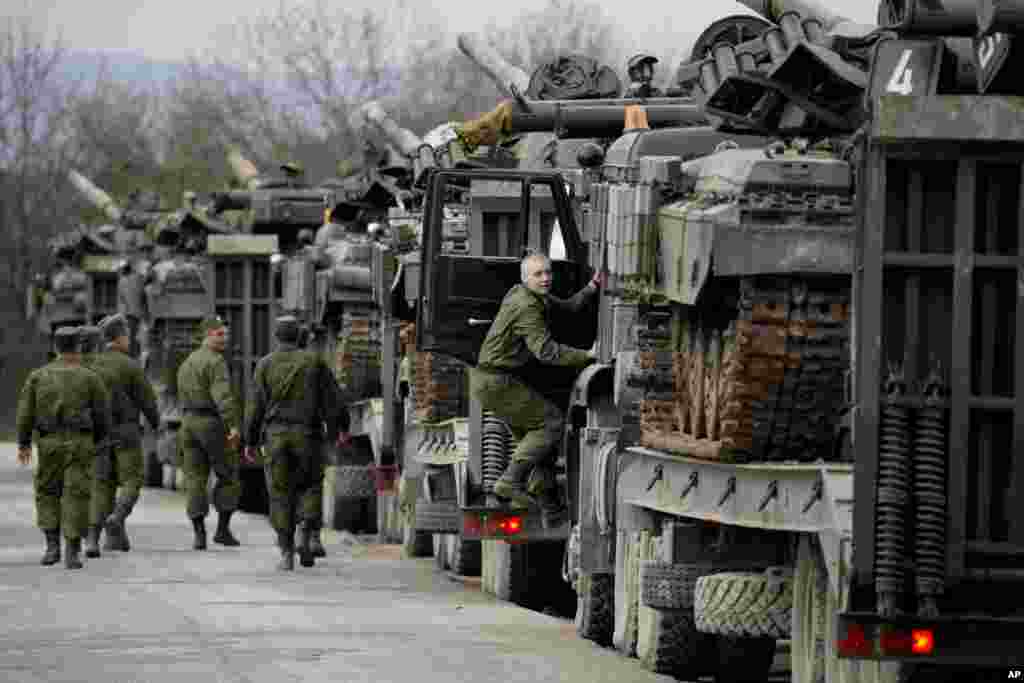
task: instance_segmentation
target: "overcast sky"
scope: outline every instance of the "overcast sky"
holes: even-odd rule
[[[280,0],[1,0],[4,7],[13,9],[14,15],[27,14],[49,30],[59,30],[67,45],[74,49],[128,50],[164,60],[180,60],[194,51],[203,51],[215,47],[217,33],[240,18],[258,16],[261,12],[272,13],[281,5]],[[746,11],[736,0],[649,0],[637,3],[626,0],[595,0],[609,19],[619,24],[639,49],[663,52],[682,42],[689,43],[709,23],[724,16]],[[517,10],[509,8],[537,9],[547,4],[547,0],[520,0],[516,3],[502,3],[484,0],[431,0],[423,6],[432,6],[444,15],[444,23],[454,36],[457,32],[480,30],[491,18],[505,25]],[[832,10],[860,22],[872,22],[876,14],[877,0],[823,0]],[[328,0],[329,5],[337,2],[338,6],[361,7],[372,4],[367,0]],[[288,0],[290,4],[303,0]]]

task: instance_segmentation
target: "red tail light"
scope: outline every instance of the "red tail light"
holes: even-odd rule
[[[863,625],[855,623],[847,623],[846,638],[840,638],[837,642],[837,649],[840,655],[847,656],[872,656],[874,648],[872,640],[869,637]]]
[[[914,654],[932,654],[934,647],[934,635],[931,629],[918,629],[912,631],[912,642],[911,649]]]
[[[506,535],[513,535],[518,534],[523,528],[522,517],[518,516],[509,516],[499,519],[496,526],[499,532]]]

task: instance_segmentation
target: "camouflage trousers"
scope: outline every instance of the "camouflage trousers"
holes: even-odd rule
[[[122,499],[137,499],[141,492],[144,474],[144,461],[141,447],[114,447],[111,477],[102,477],[97,473],[93,480],[90,507],[90,518],[93,526],[103,525],[107,517],[113,512],[117,490],[120,486]]]
[[[321,441],[299,431],[282,431],[268,434],[264,449],[264,467],[269,495],[270,524],[275,530],[286,533],[295,528],[300,521],[316,521],[318,526],[320,518],[323,470],[320,454]]]
[[[44,531],[62,529],[65,539],[72,540],[81,538],[88,528],[90,495],[93,473],[95,449],[92,435],[84,433],[54,433],[43,437],[37,441],[38,463],[34,477],[35,501],[38,527]]]
[[[217,477],[213,492],[213,505],[218,512],[232,512],[237,509],[241,494],[239,455],[237,449],[227,449],[226,444],[226,432],[222,421],[218,418],[187,415],[183,418],[178,435],[183,468],[186,481],[187,513],[190,518],[205,517],[209,511],[210,503],[207,491],[211,469]]]
[[[552,401],[514,375],[508,374],[491,373],[472,368],[470,374],[471,393],[485,410],[489,410],[507,423],[518,443],[512,455],[511,460],[552,467],[557,456],[557,447],[561,442],[565,421],[564,412]]]

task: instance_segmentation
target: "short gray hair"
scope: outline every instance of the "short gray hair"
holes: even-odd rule
[[[539,260],[548,263],[552,261],[547,255],[540,251],[530,249],[527,252],[521,261],[521,280],[524,284],[527,281],[529,273],[528,268],[528,262],[535,260]]]

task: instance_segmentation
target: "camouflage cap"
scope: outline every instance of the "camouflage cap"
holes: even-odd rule
[[[226,322],[219,316],[213,315],[215,316],[208,316],[201,321],[198,328],[198,332],[202,337],[206,337],[209,332],[215,330],[228,326]]]
[[[65,326],[57,329],[54,335],[54,343],[58,353],[73,352],[77,349],[79,340],[78,328],[69,326]]]
[[[121,314],[114,314],[103,319],[99,324],[99,328],[105,341],[110,341],[129,334],[127,320],[125,316]]]
[[[275,337],[281,341],[292,342],[297,341],[300,335],[301,326],[298,320],[293,316],[289,315],[278,317],[275,322]]]

